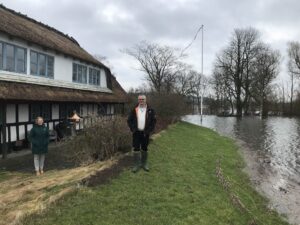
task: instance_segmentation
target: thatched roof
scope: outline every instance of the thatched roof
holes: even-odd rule
[[[49,26],[37,21],[22,14],[7,8],[0,3],[0,31],[12,37],[16,37],[26,41],[29,43],[33,43],[41,46],[46,49],[50,49],[75,58],[92,64],[100,66],[105,67],[102,63],[97,60],[82,48],[74,38],[67,35]]]
[[[32,84],[14,82],[2,81],[0,79],[0,100],[40,101],[81,102],[127,102],[127,97],[126,93],[111,73],[108,67],[107,67],[97,60],[81,47],[75,39],[51,27],[10,9],[0,4],[0,33],[4,33],[13,38],[19,38],[26,41],[30,44],[36,44],[46,49],[54,50],[55,52],[64,54],[88,63],[102,67],[108,72],[107,86],[111,89],[113,93],[103,93],[99,92],[73,89],[38,85]]]
[[[74,89],[46,86],[32,84],[13,82],[4,81],[0,81],[0,101],[33,101],[66,102],[76,102],[97,103],[104,102],[119,103],[123,103],[128,101],[126,92],[122,88],[112,75],[112,89],[113,93],[106,93]]]

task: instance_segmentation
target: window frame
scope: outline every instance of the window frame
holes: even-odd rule
[[[30,75],[47,78],[52,79],[54,79],[54,75],[55,61],[55,57],[41,52],[36,51],[31,49],[30,52]],[[32,53],[36,54],[37,56],[36,67],[36,73],[33,73],[31,69],[32,69],[32,62],[31,57]],[[45,58],[44,69],[45,75],[41,75],[40,66],[40,56],[44,56]],[[49,64],[49,58],[51,58],[53,62],[52,74],[49,77],[49,68],[48,70]]]
[[[98,86],[100,87],[101,85],[101,73],[100,69],[97,68],[89,67],[89,79],[88,83],[89,85]]]
[[[0,41],[0,43],[2,47],[2,54],[1,64],[0,70],[5,71],[22,74],[27,74],[27,48],[14,44],[5,42],[4,41]],[[12,70],[8,70],[7,67],[7,47],[8,45],[13,47],[13,68]],[[18,49],[20,49],[24,51],[24,56],[23,65],[24,70],[19,70],[18,65],[18,60],[17,55]]]
[[[0,50],[0,56],[1,54],[0,63],[0,70],[4,69],[3,68],[3,63],[4,59],[3,61],[4,55],[4,47],[2,46],[4,46],[2,42],[0,42],[1,49]]]
[[[88,82],[88,67],[85,65],[74,62],[73,61],[72,72],[72,82],[80,84],[87,84]],[[74,69],[74,68],[76,68],[76,73]],[[85,74],[83,73],[84,71],[85,69]],[[81,71],[79,75],[79,73],[78,71]],[[80,66],[80,70],[79,69]],[[74,75],[75,72],[75,76]],[[80,75],[80,77],[78,76]],[[73,78],[75,77],[75,79]]]
[[[23,73],[27,74],[27,50],[26,48],[22,48],[18,47],[16,48],[15,49],[15,72],[19,73]],[[18,60],[19,62],[18,55],[18,49],[23,50],[24,52],[24,63],[23,61],[24,65],[23,63],[24,72],[20,71],[19,72],[18,65]]]

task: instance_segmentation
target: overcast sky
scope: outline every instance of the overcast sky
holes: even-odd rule
[[[286,50],[288,41],[300,41],[300,1],[294,0],[210,0],[114,0],[107,1],[103,0],[87,0],[83,1],[65,0],[56,1],[50,0],[0,0],[5,6],[51,26],[75,38],[83,48],[93,55],[97,54],[107,57],[113,72],[122,86],[127,90],[131,87],[139,87],[144,81],[145,75],[137,70],[138,64],[129,56],[119,50],[129,48],[143,40],[164,44],[182,49],[189,44],[200,26],[204,23],[204,74],[210,75],[216,54],[227,44],[232,33],[235,28],[245,28],[251,26],[258,29],[261,33],[262,40],[281,52],[283,57],[281,65],[282,69],[279,80],[286,76]],[[196,70],[201,71],[201,35],[200,35],[186,53],[190,56],[186,59]]]

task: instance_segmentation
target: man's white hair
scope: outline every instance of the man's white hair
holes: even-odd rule
[[[138,97],[144,97],[142,98],[146,99],[146,95],[142,94],[138,95]]]

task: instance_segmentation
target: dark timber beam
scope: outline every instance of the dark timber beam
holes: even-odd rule
[[[2,158],[5,159],[7,158],[7,149],[6,132],[6,118],[7,104],[5,103],[0,103],[1,108],[1,112],[0,112],[2,116],[1,115],[2,121],[1,120],[2,127],[1,125],[2,129],[2,143],[3,141],[2,146]]]

